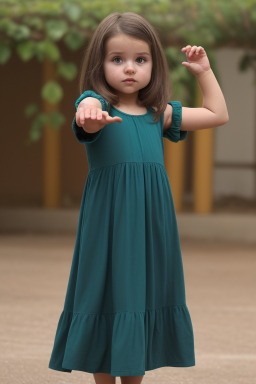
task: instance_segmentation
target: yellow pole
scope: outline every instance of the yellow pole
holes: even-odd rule
[[[168,176],[171,187],[175,208],[176,213],[182,210],[183,197],[184,193],[185,177],[185,145],[186,145],[185,141],[181,141],[177,143],[170,142],[164,139],[164,158],[165,166]]]
[[[55,208],[61,206],[61,149],[60,130],[55,131],[47,124],[44,129],[43,144],[43,175],[44,179],[43,202],[43,206],[46,208]],[[56,79],[56,71],[55,64],[46,59],[45,58],[43,68],[44,82]],[[44,111],[46,112],[55,111],[59,109],[59,104],[55,105],[54,106],[45,100],[44,101]]]
[[[213,128],[207,128],[209,129],[197,130],[193,132],[194,136],[193,161],[193,178],[194,200],[194,212],[204,214],[212,212],[213,202],[212,186],[213,172],[213,146],[214,142],[213,137]],[[197,107],[202,107],[202,93],[200,88],[197,83]]]

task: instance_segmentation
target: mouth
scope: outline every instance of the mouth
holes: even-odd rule
[[[123,82],[128,83],[132,83],[136,81],[132,78],[128,78],[123,81]]]

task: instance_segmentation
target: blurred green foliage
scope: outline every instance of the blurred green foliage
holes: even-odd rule
[[[0,65],[6,65],[15,51],[22,61],[28,61],[35,57],[40,63],[45,59],[55,62],[57,70],[57,78],[55,82],[49,82],[44,85],[41,91],[42,98],[53,104],[59,102],[63,96],[63,91],[58,81],[59,77],[71,82],[76,77],[78,70],[74,62],[64,62],[59,42],[62,42],[69,50],[74,51],[86,46],[91,36],[101,20],[112,12],[136,12],[145,17],[156,29],[164,47],[170,70],[170,77],[173,90],[173,99],[178,99],[190,106],[194,106],[195,100],[195,77],[180,63],[186,59],[180,49],[188,44],[204,46],[216,77],[220,80],[214,60],[214,49],[218,47],[245,47],[248,51],[241,61],[239,69],[244,70],[255,65],[255,56],[248,52],[255,49],[256,27],[256,0],[107,0],[54,0],[50,1],[42,0],[12,0],[4,1],[0,0]],[[43,127],[46,122],[50,123],[53,129],[60,127],[65,121],[64,116],[59,112],[44,114],[36,104],[31,104],[25,108],[26,117],[35,119],[31,123],[30,141],[38,140],[41,136]]]

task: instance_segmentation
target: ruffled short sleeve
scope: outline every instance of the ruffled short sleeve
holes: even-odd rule
[[[172,116],[172,122],[170,128],[164,131],[163,136],[164,137],[173,142],[177,142],[185,139],[187,135],[188,131],[181,131],[180,129],[182,118],[182,106],[180,102],[178,101],[171,101],[167,103],[171,105],[172,105],[173,109]]]
[[[76,116],[75,116],[72,123],[72,128],[77,139],[80,143],[91,143],[95,141],[101,134],[104,127],[98,131],[93,133],[86,132],[83,128],[77,125],[76,120]],[[88,90],[89,91],[86,91],[76,100],[75,105],[75,109],[77,110],[79,104],[84,98],[89,97],[94,97],[98,99],[101,103],[103,111],[107,111],[109,106],[109,103],[101,96],[92,91]]]

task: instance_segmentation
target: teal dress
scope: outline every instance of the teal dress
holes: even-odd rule
[[[89,166],[89,172],[86,180],[81,203],[75,246],[64,306],[58,322],[49,368],[64,372],[75,370],[93,373],[107,373],[113,376],[131,376],[144,375],[146,371],[166,366],[179,367],[195,366],[193,327],[186,303],[184,275],[178,229],[172,194],[164,162],[163,136],[174,142],[185,139],[188,131],[180,131],[182,108],[179,101],[169,102],[173,107],[172,126],[163,134],[163,113],[158,123],[154,123],[152,110],[148,109],[146,114],[140,115],[127,114],[111,106],[110,116],[119,116],[123,119],[121,123],[112,123],[95,133],[87,133],[73,121],[72,126],[77,140],[85,145]]]

